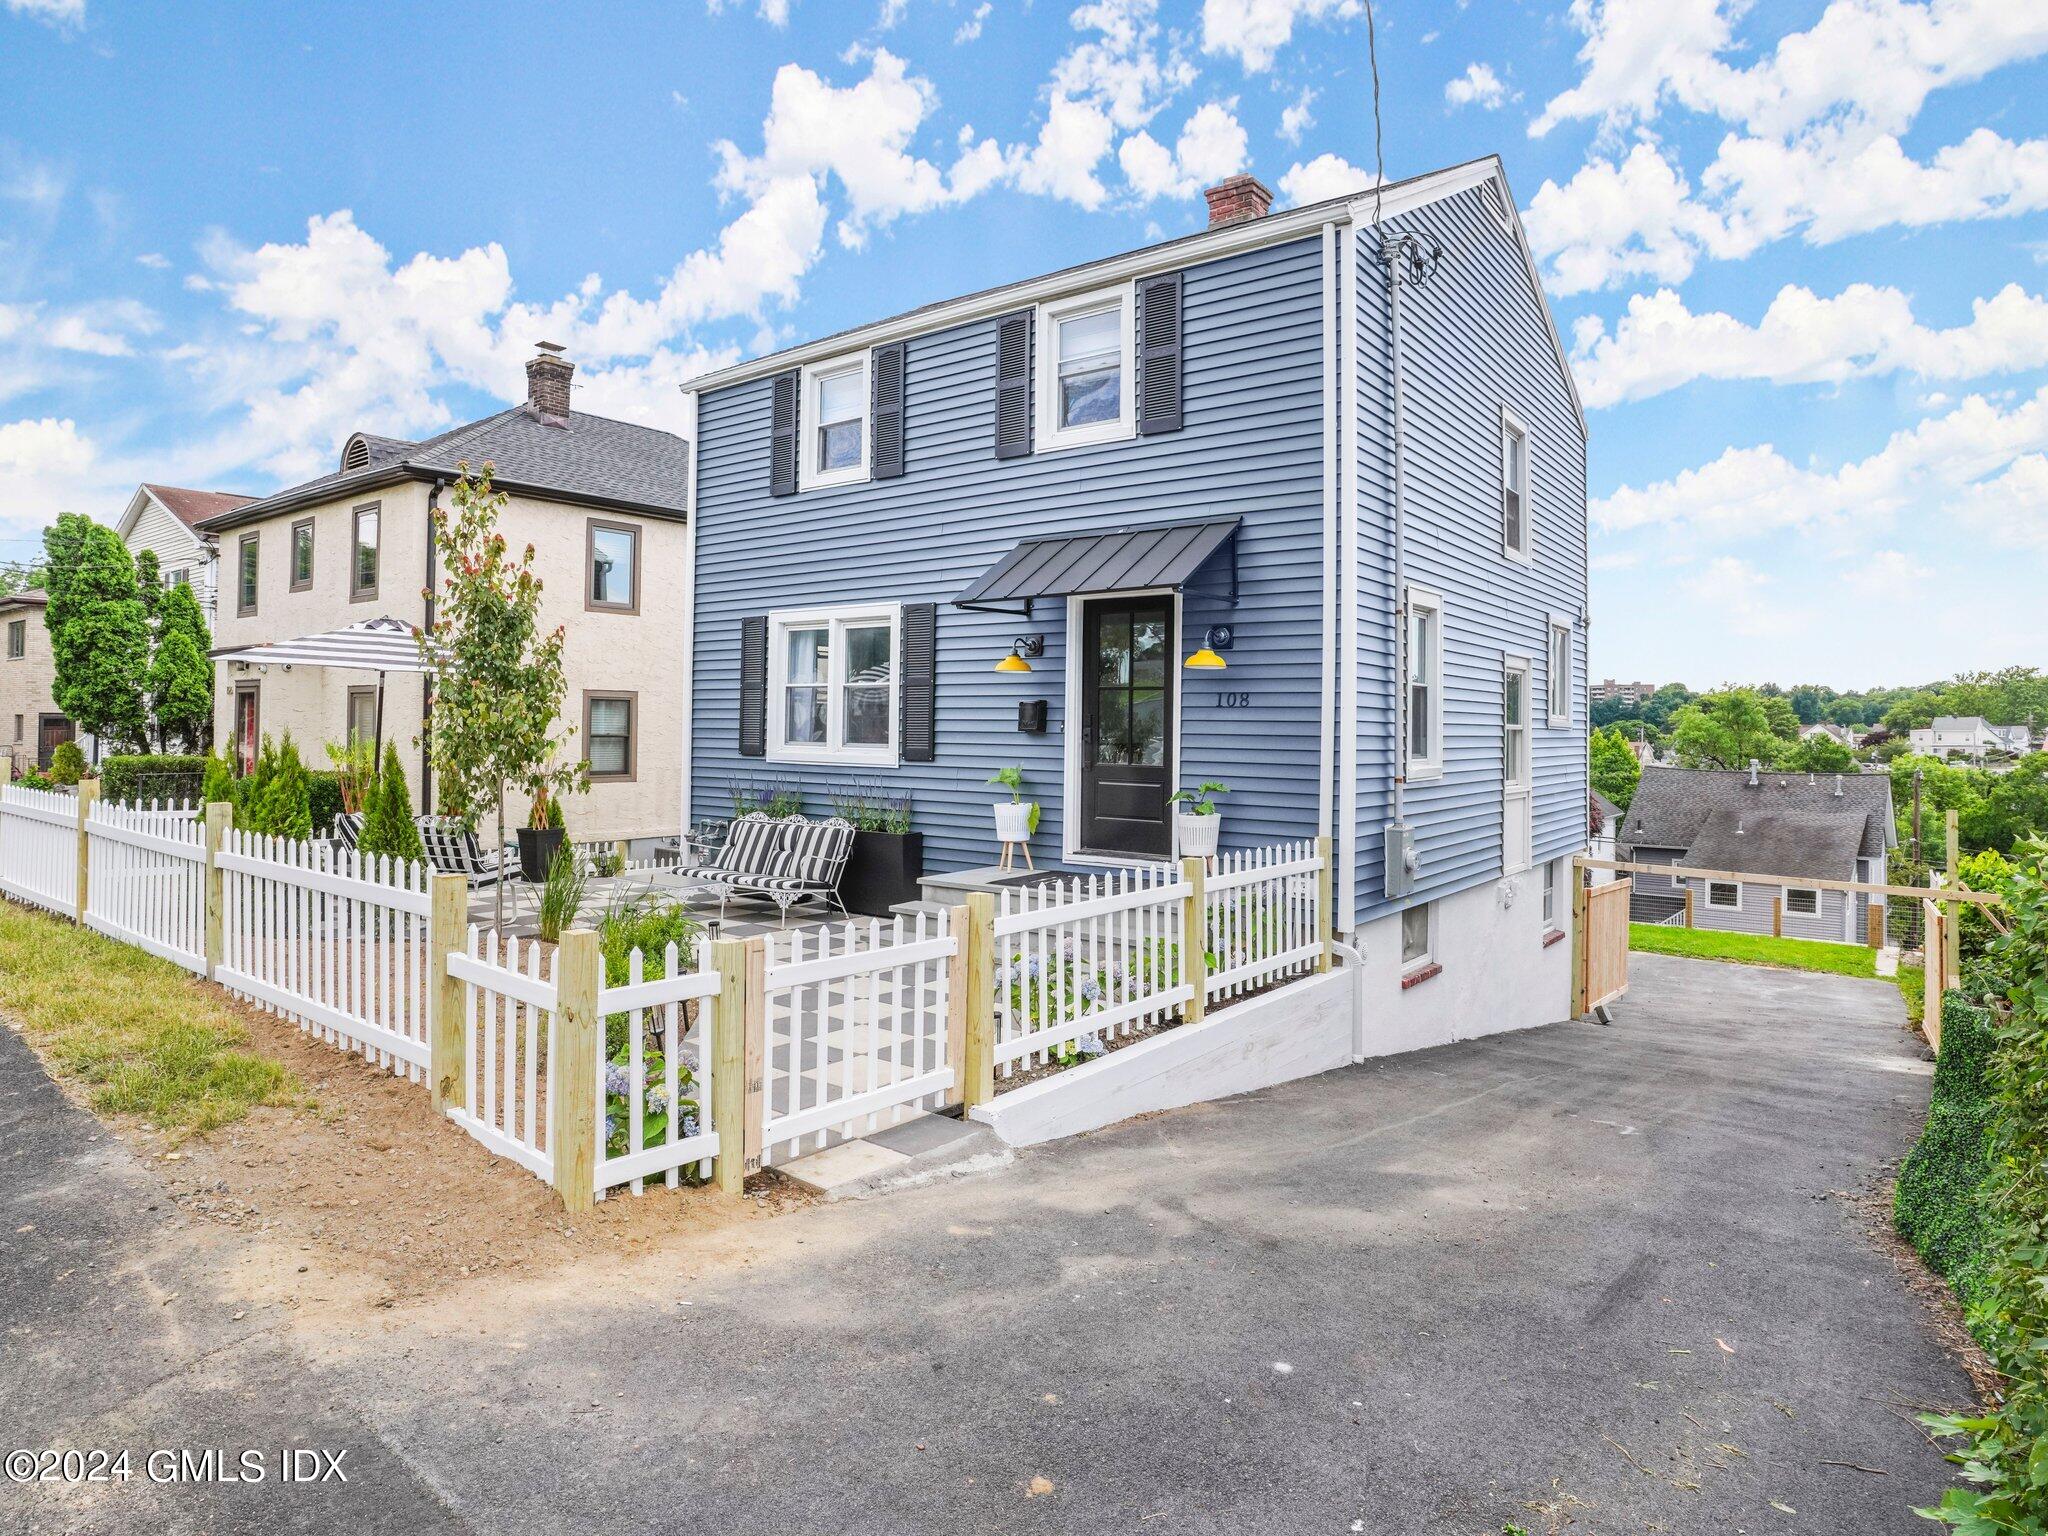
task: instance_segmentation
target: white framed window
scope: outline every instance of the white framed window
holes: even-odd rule
[[[1556,930],[1558,925],[1559,896],[1561,885],[1560,875],[1563,861],[1555,859],[1544,863],[1542,879],[1542,923],[1546,932]]]
[[[1410,781],[1438,778],[1444,769],[1442,748],[1443,604],[1441,596],[1424,588],[1408,587],[1405,596],[1406,618],[1405,671],[1404,775]]]
[[[1502,766],[1504,786],[1511,793],[1527,792],[1531,783],[1529,699],[1530,687],[1529,665],[1526,660],[1511,657],[1506,660],[1503,673],[1503,713]]]
[[[894,765],[897,760],[897,658],[900,609],[894,604],[787,612],[769,615],[769,759],[781,761]]]
[[[1130,438],[1135,432],[1134,394],[1135,344],[1131,288],[1128,284],[1039,305],[1038,312],[1035,449],[1045,451]]]
[[[804,490],[861,482],[869,479],[869,353],[811,365],[803,369],[799,417],[799,487]]]
[[[1740,912],[1742,908],[1742,887],[1738,882],[1708,881],[1706,887],[1706,903],[1707,907]]]
[[[1784,891],[1784,911],[1789,914],[1814,916],[1819,914],[1819,892],[1815,888],[1788,888]]]
[[[1529,494],[1529,432],[1511,411],[1503,407],[1500,414],[1500,455],[1502,542],[1503,552],[1510,558],[1526,562],[1532,558],[1532,513]]]
[[[1572,621],[1568,618],[1552,614],[1548,623],[1547,698],[1548,724],[1555,729],[1570,726],[1572,665]]]
[[[1401,965],[1404,976],[1435,963],[1434,903],[1421,903],[1405,909],[1401,915]]]

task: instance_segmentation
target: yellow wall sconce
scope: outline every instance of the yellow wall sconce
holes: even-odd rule
[[[1214,625],[1206,629],[1202,646],[1184,659],[1184,666],[1189,669],[1206,670],[1224,670],[1228,664],[1222,653],[1232,649],[1234,638],[1230,625]]]
[[[1040,635],[1017,636],[1010,653],[995,664],[994,671],[1011,674],[1028,673],[1033,670],[1028,659],[1042,657],[1044,650],[1044,637]]]

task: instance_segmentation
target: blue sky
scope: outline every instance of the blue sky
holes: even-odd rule
[[[1297,202],[1362,184],[1374,165],[1364,1],[673,0],[668,5],[144,5],[115,0],[0,0],[0,559],[23,559],[57,510],[114,518],[138,479],[258,492],[328,468],[350,429],[418,435],[516,398],[533,340],[562,340],[579,365],[578,407],[674,425],[682,379],[765,347],[1200,227],[1202,185],[1247,168]],[[1592,413],[1594,673],[1690,682],[1815,680],[1850,687],[2048,658],[2048,246],[2048,7],[1997,0],[1575,0],[1569,4],[1376,0],[1388,176],[1501,153]]]

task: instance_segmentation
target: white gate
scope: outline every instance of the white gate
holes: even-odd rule
[[[87,926],[203,975],[206,969],[205,940],[206,911],[204,827],[190,810],[95,803],[87,812],[88,863]]]

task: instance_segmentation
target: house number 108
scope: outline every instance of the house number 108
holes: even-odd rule
[[[1252,705],[1252,694],[1247,691],[1227,691],[1217,694],[1218,706],[1224,708],[1246,708]]]

